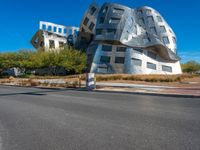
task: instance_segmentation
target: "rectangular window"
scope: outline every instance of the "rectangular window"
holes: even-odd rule
[[[163,37],[163,43],[166,44],[170,44],[168,37]]]
[[[116,34],[116,29],[109,29],[108,28],[107,33],[111,33]]]
[[[148,57],[155,59],[156,59],[156,55],[157,56],[155,53],[148,51],[147,56],[148,54]]]
[[[153,24],[154,22],[153,16],[148,16],[148,18],[147,19],[149,24]]]
[[[48,31],[52,31],[52,26],[48,26]]]
[[[173,43],[176,44],[176,38],[175,37],[171,38],[173,39]]]
[[[172,67],[168,66],[162,65],[162,71],[171,72],[172,72]]]
[[[89,21],[89,18],[86,17],[84,20],[83,24],[84,24],[86,27]]]
[[[110,63],[110,57],[108,56],[101,56],[100,61],[100,63]]]
[[[63,33],[64,32],[65,35],[67,33],[67,29],[64,29]]]
[[[98,71],[96,72],[101,73],[108,73],[108,67],[100,67],[102,66],[98,67]]]
[[[123,57],[115,57],[115,63],[122,64],[124,64],[125,58]]]
[[[118,8],[114,8],[113,11],[113,13],[122,14],[124,13],[124,9]]]
[[[102,24],[104,23],[105,19],[105,17],[100,17],[99,23]]]
[[[144,45],[145,44],[146,44],[150,42],[151,41],[149,37],[145,38],[143,38]]]
[[[112,50],[112,46],[108,45],[103,45],[102,47],[102,51],[111,52]]]
[[[102,13],[107,13],[108,9],[107,5],[106,7],[102,9]]]
[[[134,49],[135,53],[142,54],[143,52],[143,50],[139,49]]]
[[[42,26],[42,30],[46,30],[46,25],[44,23]]]
[[[60,33],[62,33],[62,28],[59,28],[58,31]]]
[[[139,21],[139,25],[142,26],[145,24],[144,18],[140,18]]]
[[[147,68],[151,69],[156,70],[156,64],[155,64],[148,62],[147,63]]]
[[[137,14],[139,15],[143,14],[143,11],[141,10],[137,10]]]
[[[57,32],[57,27],[54,27],[54,32]]]
[[[96,35],[102,35],[103,31],[103,29],[96,29]]]
[[[59,42],[59,48],[63,48],[64,46],[64,42]]]
[[[161,33],[165,33],[166,31],[166,30],[165,26],[160,26],[160,31]]]
[[[53,40],[49,40],[49,48],[51,49],[55,48],[55,41]]]
[[[156,29],[155,27],[151,27],[150,30],[151,33],[153,34],[157,34]]]
[[[92,21],[89,27],[90,30],[92,31],[94,28],[95,25]]]
[[[120,22],[120,18],[114,18],[112,17],[109,21],[110,24],[118,24]]]
[[[142,66],[142,60],[134,58],[132,58],[133,64],[133,65],[138,66]]]
[[[117,47],[116,51],[119,52],[126,52],[126,47]]]
[[[150,15],[152,11],[149,9],[147,9],[146,12],[147,15]]]
[[[162,18],[159,16],[157,16],[157,18],[158,22],[162,22]]]
[[[93,6],[90,10],[90,14],[93,15],[97,9],[94,7]]]

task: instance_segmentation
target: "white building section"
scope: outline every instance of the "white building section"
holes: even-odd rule
[[[43,51],[57,51],[64,48],[65,45],[73,45],[76,40],[79,29],[78,27],[68,26],[59,25],[54,23],[41,21],[40,20],[39,29],[33,37],[31,41],[32,45],[37,49]]]

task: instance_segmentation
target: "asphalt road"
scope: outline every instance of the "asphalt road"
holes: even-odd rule
[[[142,149],[147,150],[200,150],[200,99],[196,98],[180,98],[153,96],[138,95],[111,93],[91,92],[70,90],[56,90],[32,88],[18,88],[14,87],[0,86],[0,150],[138,150]]]

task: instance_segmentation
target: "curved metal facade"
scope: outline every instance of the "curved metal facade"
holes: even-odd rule
[[[142,74],[178,74],[182,73],[179,60],[181,59],[177,55],[176,36],[171,28],[164,19],[157,11],[152,8],[148,7],[142,7],[134,9],[122,5],[111,3],[106,3],[101,7],[96,6],[98,5],[93,4],[91,5],[84,16],[81,24],[81,28],[85,27],[86,23],[90,22],[94,24],[92,30],[82,30],[82,32],[89,33],[91,36],[90,43],[87,50],[88,58],[88,67],[90,72],[99,73],[119,73]],[[78,38],[82,37],[80,33]],[[93,13],[93,15],[91,14],[91,10]],[[95,7],[95,12],[93,12],[94,9]]]

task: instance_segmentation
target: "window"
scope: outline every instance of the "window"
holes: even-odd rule
[[[160,29],[161,33],[165,33],[166,31],[166,30],[165,26],[160,26]]]
[[[48,31],[52,31],[52,26],[48,26]]]
[[[54,40],[49,40],[49,47],[50,49],[55,48],[55,44]]]
[[[168,37],[163,37],[163,43],[166,44],[170,44]]]
[[[156,29],[155,27],[151,27],[150,30],[151,33],[153,34],[157,34]]]
[[[143,50],[139,49],[134,49],[135,53],[142,54],[143,52]]]
[[[110,57],[108,56],[101,56],[100,61],[100,63],[110,63]]]
[[[111,33],[116,34],[116,29],[107,29],[107,33]]]
[[[149,24],[153,24],[154,22],[153,16],[148,16],[147,19]]]
[[[44,23],[42,26],[42,30],[46,30],[46,25]]]
[[[148,62],[147,63],[147,68],[151,69],[156,70],[156,64],[155,64]]]
[[[171,72],[172,72],[172,67],[168,66],[162,65],[162,71]]]
[[[172,37],[173,43],[176,44],[176,38],[174,37]]]
[[[148,51],[147,56],[148,54],[148,57],[155,59],[156,59],[156,54],[152,52]]]
[[[57,27],[54,27],[54,32],[57,32]]]
[[[100,66],[98,67],[98,71],[96,72],[101,73],[107,73],[108,71],[108,67]]]
[[[92,31],[94,28],[95,25],[92,21],[89,27],[90,30]]]
[[[114,18],[112,17],[109,21],[110,24],[118,24],[120,22],[120,18]]]
[[[59,42],[59,48],[63,48],[64,46],[64,42]]]
[[[119,52],[125,52],[126,51],[126,47],[117,47],[116,51]]]
[[[143,11],[141,10],[137,10],[137,14],[139,15],[143,14]]]
[[[96,29],[96,35],[102,35],[103,31],[103,29]]]
[[[122,14],[124,13],[124,9],[118,8],[114,8],[113,11],[113,13]]]
[[[141,26],[145,24],[144,18],[140,18],[139,21],[139,25]]]
[[[107,5],[104,9],[103,7],[102,13],[107,13],[108,9]]]
[[[102,47],[102,51],[104,51],[108,52],[112,51],[112,46],[108,45],[103,45]]]
[[[60,33],[62,33],[62,28],[59,28],[58,31]]]
[[[93,15],[97,9],[94,7],[93,6],[90,10],[90,14]]]
[[[64,32],[65,35],[67,33],[67,29],[64,29],[63,33]]]
[[[104,23],[105,19],[105,17],[100,17],[99,23],[102,24]]]
[[[89,21],[89,18],[86,17],[84,20],[83,24],[84,24],[86,27]]]
[[[146,44],[150,42],[151,41],[149,37],[145,38],[143,38],[143,43]]]
[[[158,22],[162,22],[162,20],[161,16],[157,16],[157,18]]]
[[[150,15],[152,11],[149,9],[147,9],[146,12],[147,15]]]
[[[123,57],[115,57],[115,63],[120,64],[124,64],[125,58]]]
[[[85,32],[85,29],[82,27],[81,31],[84,32]]]
[[[138,66],[142,66],[142,60],[134,58],[132,58],[133,64],[133,65]]]

